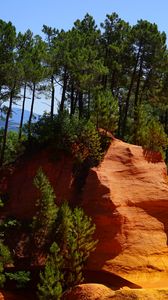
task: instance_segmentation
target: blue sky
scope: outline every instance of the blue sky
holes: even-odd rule
[[[137,20],[141,19],[145,19],[153,23],[154,22],[157,24],[160,31],[165,31],[168,37],[168,0],[30,0],[26,1],[22,0],[1,0],[0,13],[0,19],[7,21],[11,21],[18,31],[24,32],[29,28],[35,34],[41,34],[41,31],[43,24],[60,29],[62,28],[66,30],[72,27],[73,23],[77,18],[82,19],[87,12],[94,17],[98,25],[104,21],[106,14],[110,14],[114,12],[118,13],[120,17],[131,24],[131,25],[136,24]],[[40,110],[43,110],[42,105],[40,105]],[[39,106],[34,109],[37,111]]]
[[[96,0],[30,0],[26,1],[22,0],[1,0],[0,18],[6,21],[11,21],[16,27],[18,31],[24,31],[29,28],[36,34],[40,34],[43,23],[53,27],[67,29],[71,27],[77,18],[82,18],[88,11],[95,19],[98,24],[105,19],[105,15],[108,13],[117,12],[121,18],[133,24],[135,24],[138,19],[145,19],[158,24],[160,30],[168,33],[168,24],[167,20],[168,6],[168,0]]]

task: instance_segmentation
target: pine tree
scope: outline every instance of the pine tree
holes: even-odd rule
[[[23,77],[22,81],[23,95],[22,109],[20,122],[19,129],[19,135],[18,137],[20,141],[22,135],[22,131],[24,116],[24,111],[25,109],[27,88],[31,78],[31,71],[32,73],[31,66],[31,55],[33,44],[33,33],[29,30],[27,30],[23,35],[20,31],[17,37],[17,43],[18,59],[21,64],[22,64],[23,70]]]
[[[33,40],[33,46],[31,47],[30,54],[31,59],[29,69],[30,67],[30,87],[32,91],[32,95],[30,113],[28,123],[28,137],[30,140],[31,134],[31,125],[33,116],[34,106],[36,95],[37,90],[40,89],[39,84],[41,81],[45,79],[45,74],[46,70],[44,66],[44,60],[46,48],[46,46],[44,42],[40,36],[36,35]]]
[[[94,251],[96,247],[97,241],[94,240],[93,237],[96,228],[94,224],[92,224],[92,222],[91,218],[87,216],[84,212],[82,208],[80,208],[76,207],[73,212],[73,221],[74,229],[72,233],[73,236],[76,242],[76,250],[78,254],[78,262],[82,269],[83,269],[84,265],[89,257],[90,253]],[[76,272],[78,276],[78,271]]]
[[[60,300],[63,290],[62,288],[63,276],[62,270],[63,266],[63,257],[61,253],[60,249],[56,243],[54,242],[51,247],[50,249],[50,253],[47,259],[44,271],[40,273],[40,282],[37,287],[38,288],[38,292],[37,294],[39,299],[42,300]]]
[[[58,217],[57,221],[59,225],[56,234],[56,240],[61,250],[62,256],[63,254],[65,272],[64,273],[64,287],[68,288],[80,283],[84,281],[83,274],[83,269],[87,259],[92,251],[94,251],[97,243],[98,242],[93,240],[93,235],[95,231],[95,225],[93,225],[90,218],[86,216],[81,208],[76,208],[72,211],[69,206],[67,202],[64,202],[60,208],[58,213]]]
[[[38,296],[40,300],[51,299],[60,299],[62,292],[66,289],[82,282],[83,282],[83,268],[91,252],[95,250],[97,242],[92,238],[95,231],[95,225],[92,224],[91,218],[87,217],[81,208],[75,208],[73,211],[65,201],[60,207],[58,211],[54,203],[54,193],[48,180],[40,168],[34,180],[36,187],[41,191],[41,199],[39,199],[37,203],[38,209],[33,221],[33,226],[35,240],[38,247],[43,247],[49,237],[52,241],[50,233],[55,229],[55,241],[51,246],[44,271],[40,275],[40,282],[38,285]],[[57,213],[57,218],[55,219]]]
[[[44,173],[43,172],[41,168],[37,171],[37,172],[36,176],[34,180],[34,183],[36,187],[39,191],[40,192],[40,196],[36,203],[37,211],[35,216],[33,219],[32,227],[33,229],[34,240],[37,248],[40,248],[44,246],[50,239],[57,213],[57,207],[55,203],[55,196],[54,191],[48,179]]]
[[[59,63],[57,55],[58,50],[57,49],[56,38],[58,34],[58,30],[57,30],[54,28],[49,27],[45,25],[43,25],[43,27],[42,31],[45,35],[46,45],[46,49],[45,64],[48,70],[47,71],[47,80],[49,76],[49,85],[51,93],[51,120],[53,120],[54,112],[55,92],[55,76],[56,74],[57,76]]]
[[[106,89],[106,90],[96,92],[95,95],[94,101],[92,103],[92,107],[91,114],[96,124],[97,129],[100,128],[111,131],[114,133],[117,127],[119,114],[118,103],[118,102],[117,98],[113,96],[110,90]]]
[[[22,66],[18,60],[16,48],[16,30],[14,26],[10,23],[0,22],[0,69],[1,73],[0,86],[0,91],[4,91],[1,93],[5,94],[5,100],[9,100],[9,104],[6,111],[5,126],[3,136],[3,140],[2,145],[0,151],[0,165],[2,165],[4,161],[5,150],[7,141],[7,136],[9,123],[9,119],[11,115],[12,111],[12,107],[14,100],[18,97],[18,93],[21,87],[21,79],[23,74],[23,70]]]

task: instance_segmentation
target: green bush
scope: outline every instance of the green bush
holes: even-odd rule
[[[101,160],[102,156],[102,150],[100,136],[94,124],[90,120],[84,119],[80,119],[76,116],[70,117],[67,112],[61,114],[55,115],[52,121],[50,115],[45,114],[40,118],[38,122],[32,124],[31,131],[31,142],[37,143],[42,145],[47,144],[45,145],[52,144],[56,150],[62,150],[73,154],[76,159],[80,162],[82,162],[86,159],[90,160],[91,165],[94,165]]]
[[[7,140],[4,157],[4,165],[11,163],[17,159],[20,155],[22,155],[25,149],[24,143],[23,143],[26,139],[26,137],[24,135],[20,141],[18,139],[18,133],[14,131],[9,131],[7,135]],[[3,129],[1,129],[0,132],[0,148],[1,148],[3,141]]]
[[[0,287],[4,287],[3,286],[6,280],[6,277],[4,271],[4,266],[7,264],[12,262],[11,255],[9,250],[7,246],[5,245],[4,244],[2,239],[0,239]]]
[[[138,113],[139,115],[139,121],[138,123],[136,135],[137,135],[136,140],[137,144],[141,145],[142,146],[146,149],[161,153],[164,159],[164,152],[168,145],[168,138],[165,132],[162,124],[147,111],[147,108],[141,106]]]
[[[9,279],[9,280],[17,282],[16,283],[16,287],[19,288],[25,288],[27,284],[30,280],[30,272],[28,271],[17,271],[19,272],[11,273],[5,273],[6,277],[10,278]]]

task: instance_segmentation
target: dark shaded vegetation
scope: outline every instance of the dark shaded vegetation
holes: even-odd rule
[[[36,213],[32,220],[20,221],[10,217],[1,220],[0,229],[0,255],[1,259],[0,280],[1,288],[6,283],[9,288],[24,288],[32,286],[31,273],[32,266],[39,266],[39,258],[43,258],[43,265],[39,274],[36,274],[36,280],[40,280],[37,286],[39,299],[59,299],[65,290],[75,285],[84,281],[83,270],[90,253],[95,250],[97,242],[92,238],[95,231],[95,226],[92,222],[91,218],[85,215],[84,211],[78,207],[71,209],[67,202],[63,202],[59,208],[55,203],[55,196],[54,191],[43,171],[39,169],[34,179],[34,183],[39,192],[39,197],[36,203]],[[24,259],[24,265],[20,264],[20,260]]]

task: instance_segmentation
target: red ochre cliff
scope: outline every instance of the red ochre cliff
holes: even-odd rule
[[[151,153],[143,150],[142,147],[125,143],[116,139],[112,143],[103,161],[100,166],[91,170],[87,179],[83,195],[83,205],[87,213],[92,216],[97,228],[97,237],[99,241],[96,251],[92,256],[88,266],[93,269],[103,269],[110,272],[113,272],[143,287],[164,287],[168,286],[168,249],[167,245],[168,223],[168,195],[167,172],[166,166],[157,154]]]
[[[35,200],[38,196],[32,181],[39,166],[41,166],[46,173],[55,189],[58,204],[63,199],[71,200],[74,199],[75,203],[79,203],[92,218],[96,225],[96,236],[99,241],[96,251],[92,255],[88,263],[88,269],[95,270],[104,270],[110,273],[114,273],[130,281],[143,287],[168,287],[168,249],[167,245],[168,223],[168,184],[166,167],[159,155],[145,151],[139,146],[128,144],[114,138],[101,164],[97,167],[91,169],[87,177],[82,191],[79,195],[74,189],[74,184],[71,159],[67,157],[62,157],[56,160],[51,159],[50,152],[42,151],[21,162],[12,170],[10,175],[1,174],[1,180],[0,189],[7,192],[11,200],[10,200],[4,213],[22,218],[29,218],[35,213]]]

